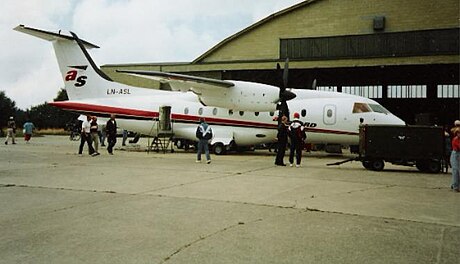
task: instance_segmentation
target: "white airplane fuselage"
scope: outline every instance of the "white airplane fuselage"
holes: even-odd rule
[[[226,146],[232,141],[236,144],[241,146],[275,142],[277,131],[277,121],[273,119],[278,114],[273,112],[255,112],[231,110],[224,108],[203,106],[198,100],[195,94],[188,92],[163,91],[132,87],[121,85],[117,83],[115,88],[106,88],[104,97],[52,103],[51,104],[65,109],[102,116],[109,114],[116,114],[119,127],[147,135],[155,136],[160,106],[170,106],[174,133],[176,138],[196,140],[195,133],[199,118],[203,116],[212,127],[215,135],[212,143],[222,142]],[[300,120],[305,123],[307,131],[307,142],[311,143],[353,145],[358,144],[358,135],[361,117],[366,124],[405,124],[402,120],[390,113],[373,112],[353,113],[353,107],[355,103],[379,105],[372,99],[340,93],[309,90],[301,90],[291,89],[298,97],[288,102],[292,118],[293,113],[297,112],[301,115]]]

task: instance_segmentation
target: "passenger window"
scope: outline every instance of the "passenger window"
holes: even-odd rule
[[[218,108],[214,108],[213,111],[213,115],[217,115],[218,110],[216,109]]]
[[[188,114],[189,112],[189,110],[187,106],[185,109],[184,107],[184,114]]]
[[[239,111],[239,115],[242,116],[244,115],[244,111]]]
[[[372,112],[372,111],[368,105],[369,104],[361,103],[355,103],[353,109],[352,113],[359,113]]]
[[[198,113],[200,115],[204,114],[203,113],[203,108],[199,108]]]
[[[305,109],[302,109],[301,112],[301,116],[304,117],[306,116],[307,112]]]
[[[255,114],[254,112],[255,116],[259,116],[259,112],[255,112]]]
[[[233,110],[229,109],[228,112],[229,116],[232,116],[233,114]]]
[[[327,112],[327,117],[330,117],[328,118],[332,117],[333,111],[330,109],[328,109]]]
[[[269,112],[269,114],[270,116],[274,116],[274,112]]]

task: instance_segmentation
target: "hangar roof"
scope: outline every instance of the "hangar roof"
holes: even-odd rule
[[[296,9],[310,4],[317,1],[322,1],[320,0],[307,0],[302,2],[272,14],[257,22],[249,26],[233,35],[230,36],[223,40],[213,47],[197,58],[193,61],[192,60],[192,64],[198,63],[204,59],[206,57],[215,51],[229,42],[237,38],[242,35],[247,33],[255,28],[256,28],[280,16],[282,16]]]
[[[223,40],[191,62],[163,63],[148,63],[110,64],[101,66],[106,69],[123,67],[132,69],[177,72],[185,73],[236,70],[253,70],[272,69],[276,62],[289,58],[291,68],[303,69],[397,65],[458,64],[459,28],[458,0],[445,0],[440,2],[409,0],[402,5],[399,0],[382,1],[378,0],[361,1],[347,0],[307,0],[272,14]],[[375,18],[384,18],[385,24],[383,31],[374,28]]]

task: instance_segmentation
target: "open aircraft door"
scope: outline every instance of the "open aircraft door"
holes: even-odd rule
[[[336,122],[336,106],[334,105],[326,105],[324,106],[323,115],[323,121],[325,125],[334,125]]]

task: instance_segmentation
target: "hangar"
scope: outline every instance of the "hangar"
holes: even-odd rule
[[[459,0],[432,1],[422,0],[389,0],[385,1],[375,0],[362,1],[352,0],[307,0],[273,14],[225,39],[191,62],[185,63],[113,64],[102,66],[102,69],[116,81],[143,87],[168,88],[152,81],[119,74],[114,71],[119,69],[164,71],[222,79],[243,80],[278,85],[279,81],[274,72],[277,63],[282,62],[288,57],[290,61],[289,87],[307,89],[311,89],[313,80],[317,82],[316,89],[350,93],[374,99],[410,124],[426,124],[449,125],[460,116],[460,89]]]

